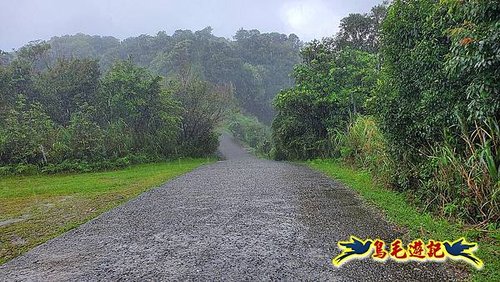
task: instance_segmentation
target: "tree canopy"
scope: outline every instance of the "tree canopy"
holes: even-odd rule
[[[292,85],[293,81],[290,75],[294,65],[300,61],[299,53],[302,43],[295,34],[286,35],[277,33],[262,33],[257,30],[246,30],[242,29],[236,32],[234,40],[213,36],[211,27],[197,31],[178,30],[171,35],[161,31],[154,36],[146,35],[128,38],[122,41],[112,37],[93,36],[80,34],[52,38],[44,44],[50,48],[44,57],[40,59],[36,66],[39,70],[55,63],[58,58],[66,58],[95,59],[99,61],[101,71],[107,71],[113,65],[116,60],[126,60],[130,59],[133,63],[145,68],[158,75],[166,77],[174,77],[188,67],[193,75],[207,81],[217,84],[233,84],[234,93],[240,106],[250,114],[257,116],[260,121],[270,124],[274,115],[271,103],[277,92]]]

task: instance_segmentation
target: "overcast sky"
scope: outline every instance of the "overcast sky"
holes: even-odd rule
[[[249,1],[233,0],[57,0],[0,0],[0,49],[9,51],[13,48],[17,48],[32,40],[42,39],[69,34],[82,33],[93,35],[110,35],[121,39],[142,34],[149,34],[153,35],[162,30],[170,34],[179,29],[198,30],[210,25],[215,35],[231,38],[239,28],[250,29],[258,29],[264,32],[274,31],[287,34],[294,33],[305,41],[335,34],[338,29],[340,19],[351,13],[363,13],[369,11],[372,6],[382,2],[381,0],[253,0]]]

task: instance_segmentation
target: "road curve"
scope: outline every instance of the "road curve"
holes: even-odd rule
[[[381,264],[367,260],[351,262],[339,268],[331,266],[331,259],[339,253],[336,243],[353,235],[363,238],[381,238],[389,241],[399,236],[395,227],[388,223],[379,213],[365,205],[352,191],[341,184],[303,166],[289,163],[256,159],[249,155],[228,136],[223,136],[220,150],[226,160],[202,167],[149,191],[81,226],[32,250],[0,267],[0,280],[60,281],[75,280],[87,281],[132,280],[136,281],[219,280],[235,281],[252,280],[373,281],[393,280],[422,281],[455,281],[461,278],[445,264],[389,263]]]

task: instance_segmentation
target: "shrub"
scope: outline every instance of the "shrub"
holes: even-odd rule
[[[181,131],[178,137],[178,142],[181,154],[185,156],[194,157],[199,157],[212,154],[216,151],[218,144],[218,135],[215,130],[219,126],[229,113],[233,105],[233,88],[229,85],[215,85],[197,78],[181,77],[179,79],[170,81],[170,87],[175,97],[180,103],[182,107],[180,127]]]
[[[71,117],[69,128],[68,128],[70,136],[70,146],[73,159],[83,159],[94,160],[102,158],[104,155],[104,134],[100,127],[93,119],[95,115],[95,110],[92,106],[84,105],[78,112],[74,113]]]
[[[387,148],[387,143],[376,122],[372,117],[358,116],[353,124],[349,127],[348,131],[340,143],[340,148],[341,157],[347,162],[354,165],[368,169],[372,172],[376,179],[385,183],[389,183],[392,178],[393,162],[389,155]]]
[[[24,97],[19,95],[16,107],[8,112],[3,129],[3,136],[0,141],[0,151],[2,152],[0,160],[3,164],[14,163],[29,163],[34,164],[47,162],[47,152],[52,146],[52,140],[54,129],[54,125],[43,109],[41,105],[37,103],[27,105]]]
[[[271,148],[271,135],[270,128],[258,121],[256,117],[246,115],[239,113],[235,113],[230,119],[227,126],[228,130],[239,140],[243,142],[255,150],[257,154],[261,154],[267,156],[269,155]]]
[[[123,157],[129,154],[133,146],[133,141],[132,134],[126,124],[123,120],[119,119],[118,121],[112,122],[106,129],[104,133],[106,157],[111,158],[116,158]]]

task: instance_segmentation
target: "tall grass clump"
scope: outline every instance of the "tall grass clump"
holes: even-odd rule
[[[434,166],[433,177],[424,184],[424,188],[435,196],[426,204],[430,206],[439,207],[444,215],[462,218],[479,225],[497,226],[500,218],[500,204],[499,200],[500,188],[500,129],[498,121],[490,120],[481,124],[476,123],[472,131],[468,133],[466,129],[462,127],[461,140],[463,149],[449,141],[439,148],[434,148],[433,153],[430,158]]]
[[[373,175],[377,181],[387,184],[392,177],[392,170],[394,166],[387,149],[387,143],[374,118],[369,116],[358,116],[355,120],[349,127],[347,132],[341,139],[339,143],[340,150],[340,154],[343,160],[349,164],[368,169]]]
[[[418,166],[414,165],[412,169],[418,176],[419,181],[409,187],[402,187],[396,183],[397,177],[401,174],[388,148],[387,142],[379,128],[375,119],[368,116],[359,116],[349,127],[346,134],[338,134],[335,140],[339,149],[342,160],[347,164],[369,170],[374,178],[379,182],[395,189],[407,191],[411,193],[424,210],[430,210],[444,216],[490,228],[497,228],[500,217],[499,199],[500,189],[500,126],[496,120],[475,124],[472,129],[462,126],[461,134],[457,137],[448,136],[442,144],[431,147],[426,155],[427,159]]]

